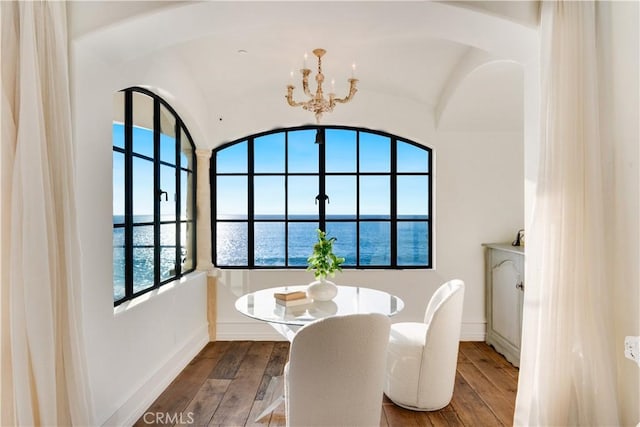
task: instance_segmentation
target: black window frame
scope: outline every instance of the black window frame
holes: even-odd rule
[[[124,241],[125,263],[125,296],[114,301],[114,307],[174,281],[195,270],[197,261],[197,226],[196,203],[197,173],[196,148],[191,135],[183,120],[169,103],[157,94],[145,88],[135,86],[120,90],[124,95],[124,147],[112,146],[112,153],[121,153],[124,158],[124,223],[113,223],[113,229],[124,228]],[[135,157],[153,163],[153,176],[154,212],[152,221],[135,222],[133,212],[133,161]],[[134,248],[133,235],[134,227],[153,226],[154,276],[154,284],[138,291],[134,291]],[[153,158],[133,151],[133,129],[135,125],[133,107],[133,93],[139,93],[150,97],[153,103]],[[161,166],[175,168],[175,216],[173,220],[161,219],[160,199],[167,194],[160,189],[160,176]],[[161,226],[173,224],[176,228],[175,233],[175,246],[176,258],[174,274],[167,278],[161,280],[161,250],[169,246],[161,245]],[[161,159],[160,152],[161,130],[161,106],[175,118],[175,164]],[[185,223],[185,229],[191,228],[191,247],[184,248],[191,253],[191,267],[182,271],[181,225]],[[182,172],[186,172],[191,175],[191,187],[186,190],[192,194],[187,195],[187,202],[192,213],[191,218],[181,218]],[[191,148],[190,158],[191,166],[181,164],[181,155],[189,157],[189,155],[181,152],[184,135]],[[134,247],[151,248],[151,245],[139,245]]]
[[[332,219],[327,222],[356,222],[356,263],[342,266],[346,269],[433,269],[433,225],[434,221],[433,208],[433,152],[432,148],[386,132],[358,127],[331,125],[306,125],[297,127],[279,128],[254,134],[223,144],[213,149],[210,161],[212,263],[217,267],[223,269],[254,269],[258,270],[289,269],[305,269],[306,265],[289,265],[288,246],[288,224],[298,222],[308,222],[308,219],[291,219],[285,207],[284,219],[261,219],[257,221],[254,216],[253,198],[254,176],[283,175],[286,181],[289,176],[319,176],[319,201],[326,200],[325,184],[327,176],[350,175],[355,176],[358,189],[356,195],[356,219]],[[390,144],[390,172],[361,172],[358,165],[355,172],[326,172],[325,164],[324,137],[327,130],[342,130],[355,131],[357,135],[356,152],[356,162],[359,162],[360,133],[367,133],[389,138]],[[248,211],[246,219],[217,219],[217,176],[247,176],[247,201]],[[217,252],[216,225],[218,221],[224,222],[247,223],[247,265],[225,265],[216,263]],[[390,176],[390,212],[389,219],[362,218],[359,209],[359,184],[361,176]],[[255,265],[254,226],[257,222],[272,222],[284,223],[285,243],[284,265]],[[360,226],[361,222],[390,222],[390,263],[382,265],[360,264]],[[397,210],[397,180],[398,176],[427,176],[427,219],[399,218]],[[427,222],[427,263],[418,265],[399,264],[397,251],[398,243],[397,226],[399,222]],[[294,173],[288,171],[288,133],[302,130],[316,130],[316,142],[319,146],[318,172]],[[285,169],[283,173],[257,173],[253,170],[254,164],[253,141],[259,137],[285,132]],[[247,142],[247,172],[217,173],[216,153],[237,144]],[[409,144],[427,152],[427,172],[397,172],[397,142]],[[319,203],[318,223],[321,230],[326,231],[326,207],[324,203]],[[288,191],[285,184],[285,206],[288,199]]]

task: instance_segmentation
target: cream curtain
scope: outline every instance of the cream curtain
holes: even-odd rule
[[[599,109],[596,15],[595,2],[544,2],[542,7],[541,34],[541,136],[541,158],[533,225],[527,236],[527,285],[525,296],[520,374],[514,424],[525,426],[568,426],[572,425],[609,426],[618,425],[612,316],[611,297],[612,290],[605,246],[605,235],[602,150]]]
[[[93,425],[81,323],[80,255],[76,224],[74,170],[68,68],[66,6],[64,2],[1,2],[2,30],[2,192],[1,336],[0,425]]]

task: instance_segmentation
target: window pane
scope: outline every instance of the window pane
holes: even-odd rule
[[[239,223],[219,222],[216,227],[216,253],[217,257],[216,262],[216,266],[238,266],[247,265],[248,261],[247,232],[247,223],[243,222]]]
[[[134,293],[147,288],[153,286],[154,282],[154,226],[137,226],[133,228],[133,281]]]
[[[289,176],[288,181],[288,212],[289,218],[295,218],[299,219],[306,218],[318,218],[318,207],[315,199],[318,193],[318,176]]]
[[[132,92],[133,123],[133,144],[132,146],[133,152],[152,158],[154,157],[154,151],[153,130],[154,126],[153,115],[153,99],[147,95],[137,92]]]
[[[160,270],[161,280],[163,281],[177,274],[176,265],[176,223],[171,224],[162,224],[160,227],[161,250],[160,255]]]
[[[180,217],[182,220],[186,219],[190,220],[194,218],[194,214],[192,206],[193,192],[193,173],[181,170],[181,178],[180,185],[181,189],[180,198]]]
[[[370,217],[383,218],[390,218],[390,176],[360,176],[360,215],[364,218]]]
[[[428,202],[429,198],[428,189],[428,176],[397,176],[397,210],[399,218],[427,219],[428,215]]]
[[[334,218],[347,219],[356,219],[356,204],[357,200],[356,193],[356,176],[327,176],[325,180],[326,192],[330,199],[326,207],[326,212],[328,219]]]
[[[175,248],[160,248],[160,280],[163,281],[167,280],[176,276],[177,274],[176,260],[175,258],[176,252]]]
[[[153,248],[133,248],[133,292],[135,293],[151,287],[154,285],[154,261],[153,256],[154,252]]]
[[[141,158],[133,157],[132,189],[134,222],[140,222],[153,221],[154,209],[154,169],[153,162]]]
[[[186,169],[193,170],[193,153],[192,142],[188,137],[183,127],[180,127],[180,142],[181,146],[180,159],[180,167]]]
[[[113,295],[114,301],[119,300],[125,296],[125,249],[124,228],[113,228]]]
[[[175,220],[176,214],[176,169],[173,167],[162,165],[160,167],[160,190],[167,193],[166,194],[162,194],[160,200],[161,221]]]
[[[124,135],[124,126],[122,123],[118,123],[114,122],[112,128],[112,136],[113,146],[118,147],[123,149],[125,148]]]
[[[397,223],[397,251],[398,265],[409,265],[413,266],[420,265],[428,265],[428,222],[409,222],[401,221]]]
[[[427,150],[405,142],[397,141],[397,172],[428,172],[428,157],[429,153]]]
[[[371,133],[361,132],[360,137],[359,158],[360,156],[360,172],[390,172],[390,139],[387,137]]]
[[[301,131],[293,131],[288,133],[288,171],[293,173],[306,172],[318,172],[318,147],[315,143],[316,134],[316,130],[303,130]]]
[[[125,197],[125,175],[124,154],[116,151],[113,151],[113,188],[112,192],[113,196],[113,224],[124,224],[124,217],[125,209],[124,211]]]
[[[247,142],[245,141],[233,145],[217,152],[216,157],[216,163],[217,173],[247,173]]]
[[[336,237],[336,241],[334,243],[334,252],[337,256],[345,258],[345,263],[342,265],[356,265],[357,260],[356,256],[357,240],[357,222],[327,222],[326,227],[327,235],[330,237]]]
[[[285,172],[285,133],[276,133],[254,139],[254,171],[257,173],[267,173],[272,172],[281,173]]]
[[[180,223],[181,242],[180,247],[180,257],[182,265],[182,273],[190,270],[194,268],[194,253],[195,249],[194,242],[194,232],[195,230],[193,222]]]
[[[176,247],[176,223],[170,223],[168,224],[161,224],[160,229],[161,233],[160,234],[160,241],[162,246],[169,246]]]
[[[313,251],[313,246],[317,240],[317,236],[318,222],[306,222],[302,223],[288,223],[288,266],[307,266],[307,259]]]
[[[328,129],[325,132],[325,159],[327,172],[356,172],[356,131]]]
[[[124,128],[125,116],[124,112],[125,100],[125,96],[124,92],[120,91],[114,94],[113,101],[113,119],[112,132],[113,146],[123,148],[125,147],[124,136]]]
[[[360,265],[381,266],[390,265],[390,222],[360,222],[360,242],[359,246],[360,252]]]
[[[217,215],[217,219],[247,219],[247,190],[247,176],[218,176],[216,189]]]
[[[160,106],[160,160],[175,165],[176,163],[176,138],[175,131],[176,121],[175,117],[162,103]]]
[[[256,176],[254,179],[254,211],[256,219],[284,219],[285,215],[285,181],[284,176]]]
[[[285,224],[281,222],[256,222],[254,230],[255,232],[255,241],[254,245],[255,251],[254,256],[256,266],[282,266],[285,262]]]

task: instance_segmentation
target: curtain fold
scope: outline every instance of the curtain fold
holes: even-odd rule
[[[76,217],[75,194],[75,171],[72,140],[67,43],[66,4],[62,2],[2,2],[2,203],[2,311],[1,344],[2,372],[1,387],[2,425],[91,425],[93,420],[81,323],[80,253]]]
[[[613,291],[605,243],[607,225],[604,220],[603,168],[601,150],[596,37],[597,39],[595,2],[543,2],[541,26],[541,139],[541,157],[532,229],[527,234],[527,290],[525,294],[520,372],[514,424],[523,426],[618,425],[613,334],[611,295]]]

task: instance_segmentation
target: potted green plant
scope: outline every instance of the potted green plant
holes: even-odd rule
[[[307,259],[308,266],[307,271],[314,271],[315,282],[311,283],[307,289],[307,294],[311,298],[318,301],[328,301],[334,298],[337,294],[337,288],[334,282],[326,280],[329,277],[334,277],[337,271],[342,271],[341,264],[345,262],[345,258],[336,256],[333,251],[333,244],[337,239],[334,237],[327,238],[325,231],[318,229],[317,234],[318,239],[313,248],[313,252]]]

